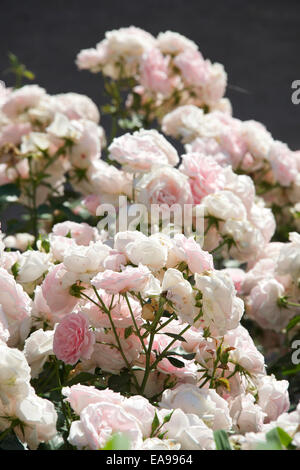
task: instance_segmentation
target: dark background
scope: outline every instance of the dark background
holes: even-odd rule
[[[13,77],[2,73],[8,65],[7,51],[13,51],[36,75],[36,81],[50,93],[73,91],[88,95],[100,106],[103,102],[100,76],[84,71],[79,72],[74,62],[76,55],[81,49],[92,47],[103,38],[105,31],[133,24],[155,34],[170,29],[181,33],[196,42],[205,58],[223,63],[228,74],[229,84],[227,95],[232,101],[235,116],[244,119],[256,119],[263,122],[277,139],[287,142],[293,150],[300,148],[300,106],[291,103],[291,82],[300,78],[300,1],[226,0],[220,1],[204,0],[67,0],[0,0],[0,78],[11,86]]]

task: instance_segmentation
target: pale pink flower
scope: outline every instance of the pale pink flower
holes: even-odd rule
[[[183,234],[176,234],[174,238],[174,250],[178,258],[187,263],[189,270],[193,273],[201,273],[204,271],[209,271],[214,269],[213,262],[213,258],[211,254],[206,251],[202,250],[199,244],[195,241],[193,237],[186,238]]]
[[[90,359],[91,355],[92,355],[95,341],[95,335],[89,328],[89,323],[85,315],[81,313],[72,313],[65,316],[58,325],[55,330],[53,345],[53,351],[57,358],[63,361],[67,364],[75,364],[80,359]]]
[[[287,145],[279,141],[275,141],[271,146],[268,157],[276,180],[284,187],[289,186],[296,180],[297,172],[298,174],[297,163],[294,154],[288,147]]]
[[[97,291],[106,306],[110,310],[111,316],[115,326],[118,328],[126,328],[133,325],[132,313],[136,324],[140,326],[143,322],[141,315],[142,312],[140,303],[131,297],[129,295],[128,299],[130,306],[131,312],[125,298],[120,296],[116,297],[112,300],[112,296],[103,291]],[[98,328],[110,328],[111,326],[108,315],[93,303],[89,301],[82,307],[82,310],[88,317],[92,325]],[[95,294],[92,299],[97,302]]]
[[[104,447],[108,440],[116,433],[124,433],[129,440],[131,449],[139,448],[142,444],[142,432],[135,417],[125,411],[121,405],[114,404],[107,402],[103,402],[89,405],[83,409],[80,415],[80,421],[72,421],[70,432],[68,439],[70,443],[80,449],[85,448],[92,450],[98,450]]]
[[[64,387],[62,390],[63,395],[67,397],[66,399],[70,404],[73,409],[77,415],[80,415],[81,411],[87,406],[93,403],[99,403],[103,402],[110,403],[118,405],[124,401],[124,397],[119,393],[114,392],[108,388],[104,390],[99,390],[92,386],[88,386],[77,384],[70,387]]]
[[[65,286],[63,281],[63,277],[67,272],[63,264],[59,264],[50,269],[43,282],[41,287],[43,296],[52,314],[59,315],[63,315],[71,312],[77,303],[78,299],[69,293],[69,286]]]
[[[132,172],[142,172],[151,170],[154,166],[166,164],[175,165],[178,163],[179,159],[176,149],[158,132],[155,130],[145,130],[143,129],[132,134],[127,133],[120,137],[114,139],[111,145],[109,146],[110,158],[119,162],[126,169]]]
[[[37,106],[40,100],[45,96],[46,92],[45,90],[37,85],[25,85],[9,94],[5,102],[2,107],[2,110],[8,117],[13,118],[17,117],[20,114],[30,108]]]
[[[200,87],[206,84],[209,78],[210,70],[210,64],[205,60],[200,52],[192,49],[188,49],[175,56],[174,63],[178,68],[181,72],[182,77],[185,82],[189,85],[193,86]]]
[[[168,166],[164,166],[155,169],[144,175],[138,182],[136,186],[138,201],[150,207],[153,204],[157,204],[163,208],[163,205],[170,207],[174,205],[178,205],[182,207],[186,204],[192,204],[193,199],[188,179],[185,175],[175,168]]]
[[[201,202],[202,198],[208,194],[213,193],[224,188],[225,180],[222,167],[216,163],[215,159],[212,157],[197,153],[189,153],[182,156],[182,162],[179,168],[182,172],[188,176],[191,189],[195,205]]]
[[[89,225],[85,223],[78,223],[70,221],[64,221],[66,222],[59,223],[54,225],[52,231],[54,235],[66,237],[69,236],[79,245],[83,245],[88,246],[91,241],[95,241],[97,230]]]
[[[114,294],[123,293],[131,290],[137,292],[141,291],[145,288],[149,281],[150,275],[151,274],[149,270],[146,266],[140,265],[137,267],[128,266],[121,272],[117,272],[109,270],[106,270],[97,274],[92,280],[91,282],[97,289],[101,289],[105,290],[108,294]]]
[[[167,95],[171,92],[172,86],[168,76],[168,65],[167,61],[158,49],[154,48],[145,55],[142,59],[140,67],[140,83],[144,88],[157,93],[162,93],[163,95]]]
[[[258,392],[258,404],[267,415],[265,422],[275,421],[279,416],[288,411],[290,404],[288,391],[289,383],[287,380],[276,380],[275,375],[269,376],[263,376],[259,378],[257,390]]]

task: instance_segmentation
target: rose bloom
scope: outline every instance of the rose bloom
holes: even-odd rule
[[[146,174],[137,182],[136,189],[138,202],[144,204],[150,208],[154,204],[159,206],[163,212],[164,206],[168,207],[182,207],[186,204],[193,204],[193,199],[187,176],[176,169],[168,166],[162,166],[164,167],[157,168]]]
[[[234,285],[230,277],[220,271],[213,271],[205,275],[195,274],[195,286],[201,291],[203,296],[202,301],[203,315],[204,325],[209,327],[211,333],[215,335],[224,335],[227,331],[235,328],[238,326],[244,310],[244,304],[242,300],[236,296]]]
[[[296,180],[297,172],[298,174],[297,163],[294,154],[288,147],[287,145],[279,141],[275,141],[271,146],[268,157],[276,180],[283,186],[289,186]]]
[[[85,223],[78,223],[70,221],[66,221],[61,223],[55,224],[52,229],[52,232],[54,235],[66,237],[69,235],[79,245],[83,245],[88,246],[90,242],[95,240],[97,234],[97,230],[89,225]]]
[[[142,445],[142,432],[138,423],[135,417],[125,411],[121,405],[114,404],[107,402],[103,402],[89,405],[82,410],[80,414],[80,421],[72,421],[70,432],[68,439],[70,443],[80,449],[98,450],[104,447],[113,434],[118,433],[124,433],[129,440],[131,450],[138,448]]]
[[[99,367],[104,371],[118,374],[124,367],[127,367],[123,357],[117,347],[115,337],[111,330],[106,330],[100,329],[96,331],[96,343],[94,347],[94,351],[90,361],[90,364],[94,367]],[[136,335],[132,334],[127,338],[125,339],[125,329],[117,329],[117,333],[119,336],[121,346],[127,360],[131,364],[139,358],[142,347],[140,340]]]
[[[179,408],[186,413],[191,413],[195,414],[201,418],[207,426],[211,427],[213,430],[224,429],[231,429],[232,422],[229,413],[228,403],[212,389],[199,389],[198,386],[191,384],[182,384],[173,389],[168,389],[164,391],[159,406],[163,408],[175,409]]]
[[[145,288],[149,281],[151,273],[147,267],[140,264],[139,267],[128,266],[121,272],[117,272],[109,270],[104,271],[97,274],[91,281],[92,285],[99,289],[104,289],[107,293],[112,294],[124,293],[124,292],[132,290],[136,292],[142,291]]]
[[[258,393],[258,404],[267,415],[265,422],[275,421],[279,416],[288,411],[290,404],[288,391],[289,383],[287,380],[276,380],[275,375],[269,376],[263,376],[259,378],[258,383],[257,389]]]
[[[79,299],[69,294],[69,286],[65,286],[63,281],[63,277],[67,272],[63,264],[58,264],[51,269],[46,276],[41,286],[42,292],[43,297],[49,308],[52,314],[59,315],[63,315],[71,312],[77,303]]]
[[[176,442],[181,444],[181,450],[215,450],[215,444],[212,430],[195,414],[186,414],[179,408],[174,410],[172,415],[170,421],[162,426],[162,432],[166,432],[166,437],[169,439],[174,439]],[[160,410],[160,416],[162,417],[169,414],[171,410]]]
[[[185,105],[177,108],[164,116],[162,120],[162,129],[164,133],[173,137],[182,139],[183,143],[190,142],[197,138],[199,129],[204,120],[204,114],[203,110],[193,105]],[[197,152],[197,149],[192,149],[187,151]],[[203,151],[199,152],[203,154]]]
[[[70,404],[75,413],[79,415],[84,408],[90,404],[95,403],[99,403],[103,402],[115,404],[120,404],[124,401],[124,397],[119,393],[114,392],[108,388],[104,390],[99,390],[92,386],[88,386],[77,384],[70,387],[64,387],[62,390],[63,395],[67,397],[66,399]]]
[[[154,48],[145,55],[142,59],[140,67],[140,82],[143,87],[151,91],[167,95],[171,92],[172,88],[171,82],[168,76],[168,65],[167,61],[158,49]]]
[[[89,324],[86,316],[80,313],[72,313],[65,316],[55,329],[53,344],[53,351],[57,358],[68,364],[74,365],[79,359],[90,359],[93,351],[95,340],[95,336],[93,332],[89,330]]]
[[[226,333],[224,337],[224,345],[234,348],[234,349],[230,351],[230,357],[233,362],[239,364],[247,371],[251,374],[264,374],[265,372],[264,356],[259,352],[254,343],[247,329],[240,325],[236,328]]]
[[[223,190],[212,194],[207,195],[202,201],[205,210],[205,214],[215,217],[222,220],[232,219],[239,220],[245,220],[247,215],[245,207],[241,199],[232,192]]]
[[[31,369],[31,374],[32,378],[36,378],[43,369],[43,367],[49,356],[53,354],[53,342],[54,330],[44,331],[41,329],[35,331],[26,339],[24,347],[24,354]]]
[[[63,93],[59,94],[53,96],[53,100],[58,109],[61,113],[66,115],[70,119],[86,119],[94,122],[99,124],[100,118],[100,114],[98,109],[96,105],[89,97],[85,95],[72,92],[67,93]]]
[[[237,397],[231,402],[230,407],[230,414],[232,418],[234,427],[237,431],[241,433],[252,432],[258,432],[262,430],[263,426],[264,419],[266,415],[263,411],[259,405],[255,404],[255,398],[249,393],[242,395],[242,394]]]
[[[193,273],[201,273],[204,271],[209,271],[214,269],[213,262],[213,258],[211,254],[201,249],[200,245],[195,241],[193,237],[187,238],[182,234],[176,234],[173,241],[174,247],[174,251],[179,260],[184,261],[187,263],[189,270]]]
[[[209,78],[210,70],[209,63],[203,59],[202,54],[198,51],[190,49],[189,48],[175,57],[174,62],[175,66],[178,67],[181,72],[181,75],[184,81],[189,85],[197,87],[200,87],[206,84]]]
[[[285,291],[283,285],[275,279],[264,279],[251,290],[248,300],[248,305],[249,309],[248,314],[252,318],[263,328],[271,329],[279,333],[287,324],[289,320],[296,312],[292,309],[287,309],[280,307],[277,303],[278,299],[283,296]]]
[[[2,313],[5,317],[10,335],[9,342],[9,346],[16,346],[18,343],[26,338],[29,332],[30,327],[31,305],[31,300],[30,298],[23,289],[21,285],[16,282],[13,276],[4,269],[0,267],[0,304],[2,309]]]
[[[182,163],[178,169],[188,176],[195,205],[196,204],[200,203],[203,197],[211,193],[213,193],[224,188],[225,180],[222,167],[216,162],[214,158],[196,153],[189,153],[182,156]]]
[[[11,118],[15,118],[20,114],[30,108],[37,106],[41,98],[45,97],[46,91],[37,85],[27,85],[15,90],[9,94],[5,102],[2,107],[2,112]]]
[[[143,129],[132,134],[127,133],[120,137],[114,139],[112,143],[109,147],[109,153],[110,159],[115,160],[125,167],[123,168],[134,173],[139,172],[149,171],[156,165],[170,164],[170,165],[174,166],[178,163],[179,159],[176,149],[158,132],[155,130],[145,130]]]
[[[157,39],[157,43],[159,48],[163,53],[175,55],[190,49],[193,50],[198,50],[198,46],[191,40],[180,34],[176,32],[170,31],[165,31],[167,32],[162,32],[158,34]]]

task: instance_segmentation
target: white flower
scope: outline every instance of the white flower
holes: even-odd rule
[[[48,271],[49,267],[49,257],[46,253],[42,253],[38,251],[28,250],[21,255],[18,262],[18,274],[17,278],[18,282],[22,283],[30,283],[35,281],[39,279],[44,273]]]
[[[236,297],[236,293],[232,279],[227,274],[220,271],[213,271],[205,275],[195,274],[195,285],[203,294],[202,303],[204,325],[209,328],[210,332],[214,335],[224,335],[227,331],[237,327],[243,314],[244,304],[241,299]]]
[[[24,349],[24,353],[28,363],[30,365],[32,378],[37,377],[42,370],[44,365],[47,360],[49,356],[53,354],[53,342],[54,330],[46,331],[39,329],[31,334],[25,341]]]
[[[196,385],[190,384],[183,384],[173,389],[168,389],[163,392],[162,398],[159,404],[161,408],[175,409],[179,408],[186,413],[191,413],[196,415],[203,420],[206,425],[214,430],[223,429],[231,429],[232,421],[229,415],[229,410],[227,402],[212,389],[199,389]]]

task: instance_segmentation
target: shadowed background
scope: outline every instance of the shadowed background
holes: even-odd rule
[[[170,29],[181,33],[196,42],[205,58],[223,63],[228,74],[228,87],[227,96],[231,99],[235,116],[244,119],[256,119],[263,122],[276,138],[288,143],[293,150],[300,149],[300,107],[291,103],[291,83],[300,77],[300,29],[300,2],[296,0],[281,1],[241,0],[206,1],[200,0],[46,0],[34,0],[18,1],[0,0],[0,78],[9,85],[13,85],[13,77],[2,73],[8,65],[7,51],[11,51],[36,74],[36,82],[50,93],[73,91],[86,94],[99,105],[103,104],[102,83],[99,75],[94,75],[86,71],[78,71],[74,62],[76,55],[81,49],[92,47],[103,38],[105,31],[124,26],[136,25],[154,34]]]

